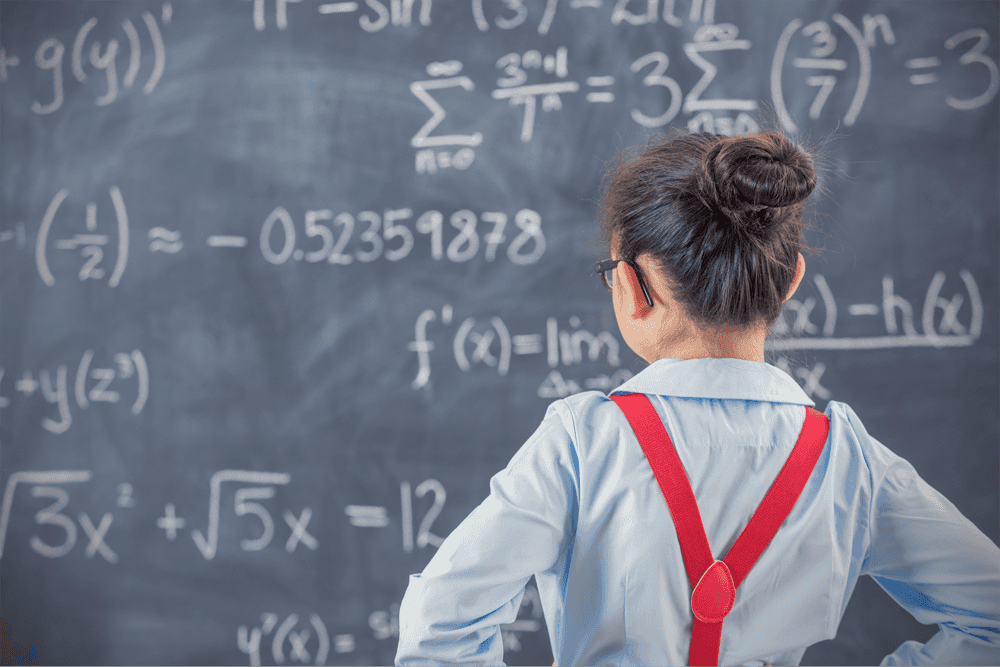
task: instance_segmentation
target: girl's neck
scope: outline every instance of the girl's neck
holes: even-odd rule
[[[764,343],[767,332],[766,328],[761,327],[747,331],[734,332],[730,331],[706,332],[690,327],[657,344],[650,344],[636,352],[649,363],[661,359],[734,358],[760,362],[764,362]]]

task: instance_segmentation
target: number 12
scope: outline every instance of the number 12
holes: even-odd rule
[[[419,484],[415,490],[416,497],[421,498],[429,491],[433,491],[435,499],[433,504],[420,523],[416,539],[417,548],[423,548],[430,544],[437,548],[443,543],[443,538],[430,532],[430,528],[440,513],[445,503],[446,497],[446,492],[443,486],[438,480],[428,479]],[[412,552],[414,548],[413,530],[414,526],[411,489],[409,481],[403,481],[400,485],[401,493],[403,545],[404,551],[408,553]]]

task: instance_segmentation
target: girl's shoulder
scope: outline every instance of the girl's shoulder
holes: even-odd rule
[[[904,458],[898,455],[868,432],[860,417],[848,404],[830,400],[824,413],[830,420],[830,434],[827,440],[832,448],[847,449],[863,457],[866,465],[876,478],[881,476],[890,467],[906,462]]]

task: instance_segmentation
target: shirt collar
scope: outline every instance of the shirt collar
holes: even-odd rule
[[[642,393],[694,398],[734,399],[786,403],[811,406],[816,405],[787,373],[766,363],[732,358],[700,358],[696,359],[659,359],[610,393]]]

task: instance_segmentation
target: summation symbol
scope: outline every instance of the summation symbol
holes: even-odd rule
[[[452,167],[459,170],[467,169],[472,163],[475,157],[474,147],[480,145],[483,139],[483,133],[439,135],[432,136],[431,132],[445,119],[447,114],[441,105],[429,91],[453,88],[460,88],[467,92],[472,92],[476,86],[468,76],[458,76],[464,66],[457,59],[441,62],[431,62],[425,70],[433,79],[413,82],[410,86],[411,93],[415,96],[431,111],[432,115],[411,139],[411,145],[419,150],[416,155],[416,173],[434,173],[439,169]],[[458,146],[462,147],[455,151],[433,151],[432,147]]]
[[[718,71],[717,67],[701,54],[707,52],[734,50],[747,50],[751,48],[751,41],[737,38],[739,29],[733,24],[726,23],[715,25],[706,25],[699,28],[695,33],[693,42],[684,44],[683,48],[689,59],[704,71],[702,77],[689,92],[684,101],[683,108],[684,113],[707,110],[732,110],[748,112],[757,109],[756,99],[700,99],[702,95],[714,79]]]

